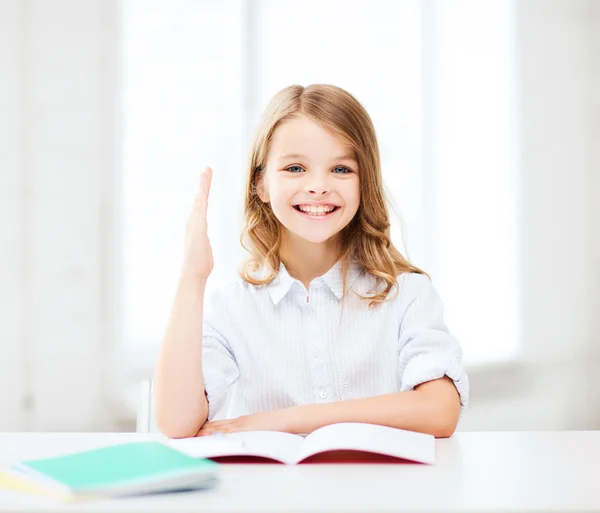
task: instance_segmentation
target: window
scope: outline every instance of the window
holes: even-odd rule
[[[473,0],[448,7],[444,2],[310,0],[301,5],[287,0],[244,1],[128,0],[124,3],[123,94],[123,248],[124,340],[134,355],[155,355],[165,328],[183,256],[185,223],[191,207],[200,170],[207,164],[214,168],[208,222],[216,262],[211,287],[233,276],[245,253],[239,246],[245,168],[251,135],[261,111],[274,93],[290,83],[333,83],[350,91],[368,109],[378,134],[385,182],[404,224],[393,216],[393,240],[416,264],[430,272],[447,308],[448,323],[463,344],[466,362],[477,363],[511,356],[517,347],[516,329],[514,163],[512,159],[512,65],[510,58],[512,19],[508,2],[493,2],[494,8],[485,8]]]
[[[479,2],[475,0],[461,0],[457,2],[434,2],[435,8],[425,13],[430,42],[424,65],[429,68],[429,118],[427,182],[429,203],[429,253],[432,259],[431,274],[438,291],[445,302],[448,325],[463,345],[466,363],[490,363],[513,358],[518,351],[517,189],[515,72],[513,3],[507,1]]]

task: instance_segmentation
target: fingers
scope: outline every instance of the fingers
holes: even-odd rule
[[[208,199],[212,178],[212,170],[209,166],[200,173],[200,176],[198,190],[196,197],[194,201],[194,210],[200,214],[206,217],[208,203]]]
[[[208,422],[204,424],[196,435],[197,436],[206,436],[211,435],[215,433],[227,433],[232,432],[233,425],[231,420],[227,419],[226,420],[214,421]]]
[[[228,431],[222,428],[221,429],[213,428],[206,428],[202,427],[196,435],[197,437],[208,436],[212,435],[216,433],[224,433],[228,432]]]
[[[210,167],[206,167],[200,174],[199,189],[198,193],[206,200],[208,200],[208,195],[209,195],[212,178],[212,170]]]

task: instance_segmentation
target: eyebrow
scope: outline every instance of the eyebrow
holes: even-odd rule
[[[294,159],[299,158],[303,159],[307,158],[307,156],[302,154],[298,154],[292,153],[294,154],[283,154],[278,156],[279,160]],[[356,162],[356,159],[351,155],[342,155],[331,160],[339,161],[342,160],[350,160]]]

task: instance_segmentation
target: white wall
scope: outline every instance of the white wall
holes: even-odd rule
[[[116,428],[117,422],[131,420],[131,411],[114,409],[110,373],[118,323],[113,286],[118,282],[115,265],[118,217],[117,145],[118,51],[118,0],[3,0],[0,5],[0,142],[0,430],[99,430]],[[521,204],[522,334],[526,347],[524,363],[520,367],[472,372],[473,400],[460,429],[511,429],[600,428],[599,346],[600,274],[600,208],[595,204],[600,186],[600,69],[600,3],[593,0],[517,1],[521,120]]]
[[[112,425],[107,407],[106,382],[112,340],[112,265],[114,245],[115,140],[117,87],[117,1],[105,0],[3,0],[0,4],[0,103],[0,139],[4,143],[0,156],[0,230],[2,245],[0,268],[0,430],[79,430],[108,428]]]
[[[24,345],[25,323],[21,313],[26,296],[23,285],[25,279],[23,256],[26,246],[26,241],[23,235],[24,200],[26,191],[22,182],[22,170],[24,166],[22,138],[25,127],[21,114],[23,108],[22,71],[22,60],[20,10],[17,0],[0,4],[0,32],[1,36],[0,55],[0,124],[0,270],[0,429],[17,429],[23,426],[20,416],[21,406],[25,398],[24,389]],[[20,391],[11,394],[7,391]]]
[[[591,291],[588,295],[589,303],[591,337],[590,344],[591,352],[596,362],[600,357],[600,203],[598,199],[600,188],[600,120],[600,2],[590,2],[586,13],[588,26],[589,44],[591,49],[589,59],[591,70],[588,87],[589,107],[587,112],[586,123],[588,127],[590,144],[593,149],[590,155],[589,167],[588,202],[590,208],[589,227],[589,240],[590,260],[592,268],[589,286]],[[590,390],[589,395],[590,399],[587,408],[591,411],[595,428],[600,428],[600,386],[598,366],[589,375]]]
[[[523,363],[514,369],[475,372],[472,376],[473,393],[472,404],[461,425],[461,429],[569,429],[600,428],[600,331],[598,321],[600,301],[600,240],[598,200],[600,165],[599,127],[600,107],[600,3],[593,0],[528,0],[516,3],[518,19],[517,29],[520,118],[520,204],[521,334],[524,345]]]

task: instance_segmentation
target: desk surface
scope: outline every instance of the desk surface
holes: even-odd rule
[[[498,432],[458,433],[450,439],[437,441],[437,461],[435,465],[340,465],[322,464],[287,466],[274,464],[250,465],[223,465],[220,484],[215,490],[91,502],[66,506],[0,489],[0,512],[58,511],[132,512],[247,512],[366,512],[370,513],[399,511],[440,512],[555,512],[600,511],[600,431],[566,432]],[[69,433],[0,433],[0,466],[4,467],[18,460],[58,455],[65,452],[136,440],[160,438],[161,435]]]

